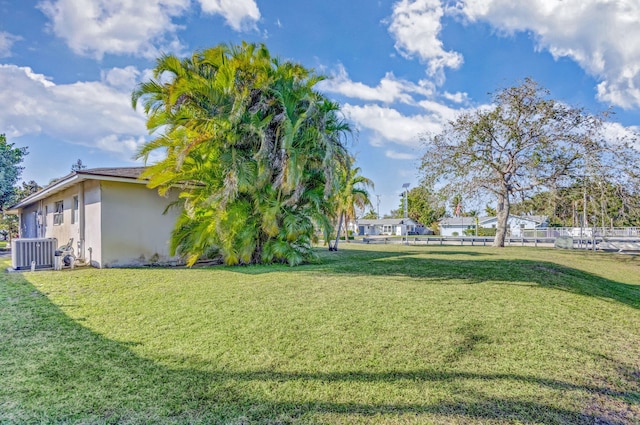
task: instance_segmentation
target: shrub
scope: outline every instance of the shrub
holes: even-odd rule
[[[496,234],[496,228],[488,228],[478,227],[477,232],[477,236],[495,236]],[[467,229],[463,231],[464,235],[469,236],[475,236],[476,234],[476,229],[474,228],[472,229]]]

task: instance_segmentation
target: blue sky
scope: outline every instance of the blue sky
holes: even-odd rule
[[[357,154],[358,165],[375,183],[374,195],[380,195],[380,213],[398,207],[403,183],[418,184],[417,168],[421,154],[420,134],[436,132],[459,112],[489,104],[489,93],[531,77],[547,87],[555,98],[596,113],[610,108],[615,114],[607,130],[613,136],[640,131],[640,0],[460,0],[456,1],[290,0],[0,0],[0,133],[5,133],[9,141],[30,148],[22,178],[44,184],[67,173],[78,158],[90,167],[137,165],[131,157],[147,138],[144,115],[130,107],[130,93],[137,83],[147,78],[157,56],[164,51],[181,55],[221,43],[264,42],[273,54],[300,63],[330,77],[318,88],[341,104],[344,112],[357,130],[351,150]]]

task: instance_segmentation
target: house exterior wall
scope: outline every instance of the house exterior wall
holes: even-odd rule
[[[412,219],[383,219],[381,220],[367,220],[364,222],[358,223],[358,235],[362,236],[385,235],[389,236],[392,235],[405,235],[406,232],[416,233],[418,226]],[[405,222],[405,224],[400,224],[400,222]]]
[[[101,181],[101,235],[102,241],[100,257],[101,261],[100,267],[117,267],[147,264],[151,262],[165,263],[176,262],[176,258],[169,255],[169,245],[170,235],[178,215],[178,210],[170,209],[165,215],[163,212],[169,204],[177,199],[175,192],[166,198],[159,197],[157,191],[148,189],[146,185]]]
[[[56,238],[59,246],[64,245],[73,237],[73,246],[75,255],[79,258],[84,258],[88,246],[92,247],[99,256],[100,248],[100,187],[98,181],[89,181],[79,183],[63,191],[59,192],[25,207],[20,211],[20,237],[25,238]],[[56,218],[56,206],[57,202],[62,202],[63,210],[60,218]],[[88,230],[81,227],[83,219],[88,226]],[[83,245],[77,246],[84,238],[88,238]]]
[[[441,236],[464,236],[464,231],[471,228],[475,228],[475,225],[468,225],[445,225],[440,227],[440,232]]]
[[[79,224],[78,220],[79,212],[74,215],[73,204],[74,197],[78,197],[79,185],[73,187],[52,195],[47,198],[27,206],[20,211],[20,236],[23,238],[56,238],[59,246],[67,243],[71,237],[76,243],[79,239]],[[63,209],[61,214],[56,213],[55,206],[61,201]]]
[[[457,222],[451,223],[446,221],[447,219],[443,220],[440,224],[440,235],[445,237],[454,236],[464,236],[464,231],[468,229],[475,229],[476,221],[474,217],[462,217],[460,218],[451,219]]]
[[[37,203],[24,208],[21,212],[19,220],[20,220],[20,228],[19,232],[22,238],[36,238],[41,236],[38,231],[39,229],[39,225],[38,221],[42,221],[42,217],[38,217],[39,204]]]
[[[101,267],[102,261],[102,228],[101,221],[102,217],[101,204],[101,186],[99,181],[93,180],[89,180],[82,183],[84,189],[83,204],[81,207],[84,213],[84,244],[82,253],[87,261],[94,267]]]
[[[374,225],[359,225],[358,228],[358,235],[361,236],[373,236],[381,234],[381,230],[378,226]]]
[[[535,229],[540,227],[540,223],[522,217],[514,216],[509,216],[507,227],[510,231],[511,236],[518,237],[521,235],[521,229]],[[442,236],[454,236],[455,232],[458,236],[463,236],[466,229],[475,229],[476,224],[473,218],[469,218],[468,222],[452,224],[441,224],[440,229]],[[495,228],[497,224],[497,220],[496,216],[491,218],[479,221],[478,226],[481,228]]]
[[[523,229],[529,230],[538,228],[541,223],[521,217],[515,216],[510,216],[508,220],[507,226],[510,232],[510,235],[514,237],[520,237],[522,232],[520,231]],[[484,223],[483,222],[483,227],[497,227],[497,219],[495,218]]]
[[[72,238],[74,239],[74,249],[76,244],[79,239],[79,221],[73,218],[72,204],[74,196],[78,196],[80,185],[74,185],[74,186],[61,192],[55,194],[43,200],[42,204],[47,213],[45,219],[45,237],[52,238],[56,238],[59,246],[64,245]],[[55,209],[58,202],[62,202],[62,219],[55,219],[57,214]]]
[[[169,256],[169,238],[178,214],[177,210],[169,210],[166,215],[162,214],[169,203],[177,199],[176,192],[164,199],[157,195],[157,191],[148,189],[144,184],[116,182],[101,180],[85,180],[46,198],[26,206],[19,211],[20,223],[20,237],[56,238],[58,246],[64,245],[73,237],[74,254],[97,268],[142,265],[152,262],[171,263],[177,259]],[[57,202],[62,202],[63,209],[61,216],[55,219]]]

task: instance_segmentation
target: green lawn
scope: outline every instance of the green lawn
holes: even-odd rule
[[[365,424],[533,423],[640,424],[640,258],[610,254],[525,248],[371,245],[342,243],[339,253],[320,252],[320,263],[299,267],[261,266],[230,268],[81,270],[0,275],[0,423],[92,423]]]

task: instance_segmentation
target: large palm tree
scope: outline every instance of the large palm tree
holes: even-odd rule
[[[134,106],[141,101],[148,118],[148,128],[161,133],[142,148],[139,155],[147,160],[152,152],[160,150],[166,154],[162,160],[150,166],[146,174],[152,186],[163,192],[176,187],[180,190],[179,202],[182,212],[173,232],[172,247],[192,264],[201,256],[213,252],[219,252],[228,264],[278,261],[297,264],[309,258],[316,224],[329,234],[332,199],[339,185],[338,178],[349,162],[345,143],[350,128],[341,118],[339,108],[314,90],[314,86],[321,78],[300,65],[272,58],[265,46],[244,43],[240,46],[216,46],[181,60],[172,55],[163,56],[157,62],[153,79],[138,86],[132,97]]]
[[[361,175],[361,167],[355,167],[349,168],[343,171],[341,181],[342,184],[337,194],[339,213],[339,220],[336,237],[334,244],[329,246],[331,250],[337,250],[340,233],[342,226],[344,220],[345,227],[345,240],[349,242],[348,233],[346,227],[350,220],[355,220],[356,216],[356,209],[364,210],[368,206],[372,206],[368,188],[374,188],[374,184],[372,180]]]

